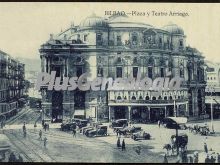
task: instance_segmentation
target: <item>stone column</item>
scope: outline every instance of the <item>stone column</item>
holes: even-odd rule
[[[128,106],[128,118],[130,122],[131,119],[131,106]]]
[[[165,119],[167,116],[167,107],[165,105]]]
[[[188,116],[189,116],[188,103],[186,103],[185,106],[186,107],[185,111],[185,115]]]
[[[148,107],[148,113],[149,117],[148,115],[149,122],[151,118],[150,113],[150,107]]]
[[[176,117],[180,116],[179,115],[179,106],[181,105],[177,104],[176,105]]]
[[[111,120],[111,107],[109,105],[109,123]]]

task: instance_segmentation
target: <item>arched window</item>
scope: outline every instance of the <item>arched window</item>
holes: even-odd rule
[[[152,100],[156,100],[156,97],[154,96],[153,95]]]
[[[164,100],[167,100],[167,96],[166,97],[165,95]]]
[[[169,98],[171,101],[173,99],[171,95]]]
[[[133,97],[130,99],[135,100],[136,100],[136,97],[135,96],[131,96]]]
[[[140,95],[139,100],[143,100],[143,97],[141,96]]]
[[[119,96],[118,95],[117,100],[122,100],[121,96]]]
[[[149,100],[151,98],[148,96],[146,96],[145,100]]]
[[[122,61],[121,57],[118,57],[117,62],[119,63],[123,62]]]

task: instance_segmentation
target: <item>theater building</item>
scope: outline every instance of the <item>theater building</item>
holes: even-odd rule
[[[115,15],[108,18],[104,18],[94,15],[85,18],[77,27],[73,24],[66,30],[56,35],[51,34],[49,40],[41,45],[39,52],[41,60],[42,72],[52,73],[50,71],[56,71],[56,77],[78,77],[83,73],[91,73],[90,79],[98,77],[112,77],[113,79],[123,77],[137,77],[137,73],[140,72],[142,77],[148,77],[152,79],[159,77],[169,77],[170,79],[174,77],[180,77],[184,79],[180,90],[163,90],[159,96],[154,95],[155,90],[120,90],[88,91],[84,92],[79,90],[69,91],[48,91],[45,86],[41,88],[43,110],[56,121],[62,120],[65,117],[78,117],[87,118],[91,117],[100,121],[106,121],[113,118],[116,119],[125,118],[132,120],[152,122],[167,116],[186,116],[192,118],[198,118],[204,114],[205,110],[205,91],[206,83],[204,77],[204,57],[197,49],[186,46],[186,36],[182,28],[175,24],[169,24],[161,28],[154,27],[145,22],[141,23],[134,21],[126,15],[119,16]],[[170,71],[172,75],[166,75]]]

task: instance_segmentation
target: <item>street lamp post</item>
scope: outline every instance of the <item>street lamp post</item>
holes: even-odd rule
[[[210,88],[211,96],[211,104],[210,102],[211,108],[211,127],[213,133],[214,131],[213,118],[213,97],[212,93],[215,92],[214,89],[214,87],[212,87]]]
[[[100,95],[99,100],[96,113],[96,122],[98,122],[98,113],[101,103],[101,97]]]

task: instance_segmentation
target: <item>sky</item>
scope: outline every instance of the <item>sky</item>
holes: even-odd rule
[[[151,14],[149,17],[145,16],[130,16],[139,22],[143,22],[151,25],[155,27],[160,28],[171,22],[174,23],[183,28],[186,38],[186,44],[196,48],[207,58],[204,59],[216,62],[220,62],[220,57],[219,53],[220,47],[220,4],[198,4],[166,3],[89,3],[83,2],[79,3],[67,2],[63,3],[59,2],[48,3],[44,2],[30,2],[8,3],[0,3],[0,49],[15,57],[38,58],[39,60],[39,51],[40,45],[44,43],[48,40],[51,33],[56,34],[70,26],[72,22],[77,25],[84,19],[94,13],[99,16],[104,16],[106,11],[121,11],[130,12],[135,11],[145,13],[150,12]],[[187,12],[189,16],[185,17],[175,16],[153,16],[151,11],[162,12]]]

